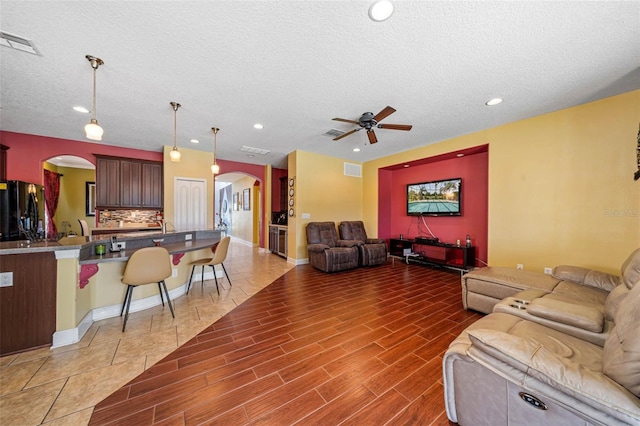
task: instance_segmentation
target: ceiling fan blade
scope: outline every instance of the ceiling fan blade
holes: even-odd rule
[[[369,139],[370,144],[373,144],[378,142],[374,131],[372,130],[374,129],[368,129],[367,131],[367,135]]]
[[[387,106],[376,115],[374,116],[374,120],[378,122],[382,120],[396,111],[395,109],[389,106]]]
[[[378,124],[377,126],[378,128],[396,130],[401,130],[408,131],[412,129],[412,125],[396,124]]]
[[[335,141],[339,140],[356,132],[361,129],[355,129],[350,131],[349,131],[333,139]]]
[[[354,124],[358,125],[360,123],[357,121],[351,120],[340,118],[334,118],[331,120],[338,121]]]

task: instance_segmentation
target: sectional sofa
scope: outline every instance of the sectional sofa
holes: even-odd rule
[[[640,249],[636,249],[622,265],[620,276],[572,266],[557,266],[551,276],[497,268],[484,268],[469,273],[462,280],[464,308],[476,307],[491,308],[491,313],[471,325],[454,340],[443,357],[443,371],[446,410],[449,419],[462,425],[640,425]]]

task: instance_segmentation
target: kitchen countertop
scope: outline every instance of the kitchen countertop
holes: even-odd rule
[[[0,255],[6,255],[56,251],[63,250],[80,250],[80,263],[96,263],[112,260],[126,260],[138,248],[153,246],[153,239],[164,239],[163,245],[171,252],[180,252],[196,250],[214,244],[210,241],[201,241],[203,240],[220,239],[220,231],[214,230],[182,231],[178,232],[172,231],[162,234],[160,230],[155,231],[133,232],[118,234],[108,234],[102,235],[65,237],[57,241],[35,241],[29,242],[25,240],[0,242]],[[128,243],[127,249],[123,255],[119,252],[112,253],[108,251],[109,243],[112,236],[116,237],[118,241]],[[107,244],[107,254],[102,257],[94,255],[94,246],[99,243]],[[191,240],[186,240],[186,234],[191,234]]]

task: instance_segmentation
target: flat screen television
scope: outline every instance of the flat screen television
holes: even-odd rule
[[[407,185],[407,215],[412,216],[461,216],[461,208],[462,178],[453,178],[450,179],[417,183]]]

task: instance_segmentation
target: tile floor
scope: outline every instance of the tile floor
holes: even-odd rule
[[[172,318],[168,310],[163,311],[161,306],[130,314],[125,334],[121,332],[121,321],[119,317],[95,322],[79,343],[52,350],[45,348],[0,358],[0,424],[16,426],[46,425],[88,425],[95,405],[242,303],[293,267],[282,258],[239,243],[232,243],[225,265],[234,286],[230,287],[226,279],[218,280],[222,285],[220,297],[216,293],[214,280],[205,281],[204,292],[197,283],[189,296],[183,296],[175,300],[176,319]]]

